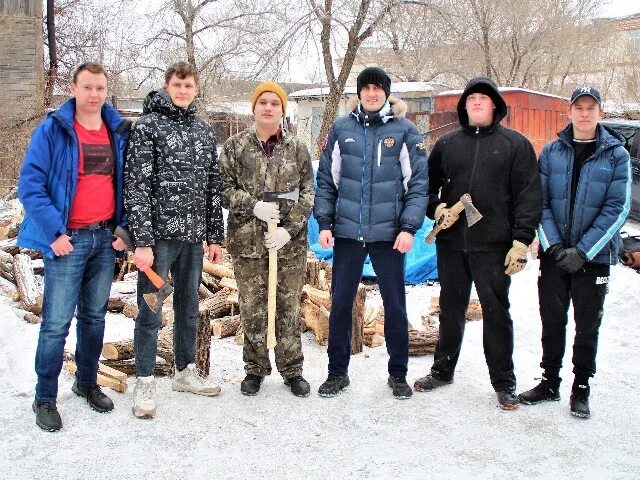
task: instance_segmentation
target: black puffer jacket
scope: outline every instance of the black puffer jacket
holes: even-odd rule
[[[438,139],[428,159],[429,189],[429,203],[426,216],[433,219],[436,207],[443,201],[450,208],[466,193],[470,193],[474,204],[484,217],[472,227],[468,227],[464,213],[454,225],[438,234],[437,241],[440,246],[460,250],[478,251],[505,250],[516,240],[528,245],[533,241],[541,215],[542,196],[536,156],[530,142],[522,134],[501,126],[500,121],[507,115],[507,106],[493,82],[487,78],[478,77],[470,81],[460,99],[457,108],[461,127]],[[493,124],[486,127],[470,127],[465,105],[467,97],[478,90],[491,97],[496,107]]]
[[[125,204],[131,229],[137,246],[153,246],[156,239],[175,239],[194,243],[206,239],[208,243],[222,243],[224,236],[224,229],[219,189],[220,180],[215,141],[211,127],[195,115],[196,107],[193,103],[185,110],[174,106],[166,90],[151,91],[145,99],[142,116],[136,123],[130,138],[125,169]]]

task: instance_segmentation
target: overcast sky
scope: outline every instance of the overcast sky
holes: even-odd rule
[[[629,15],[637,13],[640,13],[640,0],[603,0],[602,13],[603,17],[616,17]]]

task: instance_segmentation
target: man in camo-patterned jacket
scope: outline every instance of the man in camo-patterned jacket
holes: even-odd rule
[[[134,257],[138,269],[142,271],[152,267],[164,279],[170,271],[174,287],[174,344],[176,373],[172,385],[173,390],[213,396],[220,392],[220,387],[197,374],[194,361],[198,307],[198,289],[201,279],[203,260],[203,240],[207,241],[209,261],[220,261],[224,230],[219,189],[220,180],[214,135],[210,125],[196,117],[194,99],[198,91],[198,74],[187,62],[178,62],[167,69],[164,89],[150,92],[145,99],[143,115],[136,123],[129,143],[125,173],[125,204],[136,247]],[[156,359],[158,331],[161,326],[161,314],[151,311],[141,295],[157,290],[144,274],[139,274],[137,294],[139,312],[135,322],[134,341],[137,376],[133,412],[139,418],[149,418],[155,414],[155,383],[153,375]]]
[[[282,128],[281,121],[286,110],[287,96],[281,86],[273,82],[264,82],[257,87],[251,97],[256,124],[225,141],[220,161],[221,168],[223,205],[229,209],[227,247],[233,257],[235,277],[238,285],[240,310],[244,332],[243,359],[245,363],[246,378],[241,382],[241,392],[246,395],[256,395],[265,376],[272,371],[266,342],[267,320],[268,250],[278,249],[276,331],[275,359],[277,368],[294,395],[304,397],[309,396],[310,386],[302,376],[303,357],[300,334],[300,297],[306,273],[307,236],[306,224],[313,206],[314,196],[312,169],[307,148],[299,139]],[[299,189],[299,199],[295,204],[262,202],[263,192],[276,191],[288,192]],[[279,227],[273,234],[267,233],[267,222],[278,223]]]

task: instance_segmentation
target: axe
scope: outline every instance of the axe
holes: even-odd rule
[[[463,194],[458,202],[453,205],[450,210],[453,214],[457,216],[464,210],[466,215],[467,223],[468,227],[470,227],[482,219],[482,215],[475,207],[472,202],[470,194]],[[441,226],[436,223],[436,224],[425,240],[429,244],[433,243],[436,236],[442,228]]]
[[[161,308],[164,301],[173,291],[173,287],[162,279],[153,269],[149,268],[144,271],[144,272],[153,285],[158,289],[158,293],[149,293],[143,294],[143,298],[151,310],[157,313]],[[124,242],[128,250],[132,252],[136,250],[128,231],[117,225],[113,233]]]
[[[271,349],[275,347],[277,343],[275,332],[276,300],[277,278],[277,250],[270,248],[269,253],[268,299],[267,345],[267,349]],[[278,202],[282,201],[296,203],[299,198],[299,189],[297,188],[292,191],[286,192],[281,191],[267,192],[263,192],[263,201],[268,202]],[[277,223],[268,223],[268,232],[271,233],[275,232],[277,228]]]

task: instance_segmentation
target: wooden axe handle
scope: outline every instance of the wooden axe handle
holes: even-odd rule
[[[277,276],[277,249],[269,249],[269,260],[268,283],[268,311],[267,334],[267,348],[271,349],[275,347],[277,343],[275,332],[276,302]],[[273,223],[268,223],[268,232],[273,234],[277,229],[277,224]]]
[[[147,268],[144,272],[155,287],[159,289],[165,284],[164,280],[151,268]]]
[[[442,228],[441,226],[436,223],[431,231],[426,238],[426,242],[430,245],[434,241],[436,236]],[[464,206],[462,202],[458,201],[449,209],[453,214],[457,216],[464,210]]]

